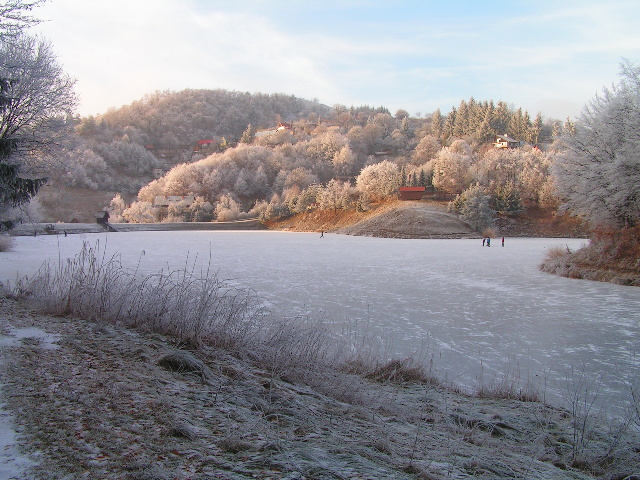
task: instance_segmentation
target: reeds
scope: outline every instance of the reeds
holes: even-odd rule
[[[300,319],[277,319],[263,308],[257,296],[253,291],[236,287],[212,274],[210,263],[202,274],[195,274],[195,268],[160,272],[144,276],[123,266],[118,256],[107,256],[97,243],[95,247],[85,243],[80,253],[72,259],[55,263],[45,263],[31,279],[20,281],[14,290],[18,295],[27,296],[44,311],[58,315],[75,316],[94,321],[115,324],[171,336],[178,342],[196,349],[206,345],[225,349],[241,357],[247,357],[277,376],[301,377],[295,373],[302,370],[309,372],[322,366],[334,364],[342,359],[343,345],[320,322],[314,323],[305,322]]]

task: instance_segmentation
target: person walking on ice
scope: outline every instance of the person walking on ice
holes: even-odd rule
[[[505,239],[503,236],[502,239],[501,244],[503,248],[504,246]]]
[[[486,247],[490,247],[490,240],[491,240],[489,236],[487,239],[486,245],[488,246]]]

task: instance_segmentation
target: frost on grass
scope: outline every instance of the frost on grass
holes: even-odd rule
[[[31,469],[29,478],[53,480],[67,478],[118,479],[160,478],[301,479],[385,478],[404,479],[428,478],[547,479],[621,478],[638,470],[637,438],[629,435],[613,439],[609,426],[589,424],[588,437],[576,443],[581,422],[576,422],[569,411],[537,403],[469,397],[425,383],[376,383],[351,374],[328,369],[322,373],[333,380],[333,389],[324,393],[312,386],[283,381],[248,359],[241,359],[227,351],[204,345],[200,350],[184,352],[188,368],[205,365],[212,375],[210,383],[179,368],[166,369],[158,361],[182,351],[171,337],[147,333],[136,334],[119,326],[96,327],[92,322],[66,317],[36,316],[23,310],[13,301],[0,301],[3,317],[17,327],[36,321],[60,337],[58,349],[45,349],[35,343],[12,347],[5,378],[12,378],[6,390],[9,407],[17,414],[24,446],[38,454],[39,465]],[[347,401],[348,391],[357,391],[356,402]],[[12,307],[15,315],[5,314]]]

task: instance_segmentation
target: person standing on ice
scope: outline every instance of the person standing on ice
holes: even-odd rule
[[[486,238],[483,238],[482,243],[483,248],[485,246]]]
[[[502,242],[501,243],[502,247],[504,247],[504,243],[505,239],[506,238],[502,237]]]
[[[486,243],[487,247],[490,247],[490,237],[488,237]]]

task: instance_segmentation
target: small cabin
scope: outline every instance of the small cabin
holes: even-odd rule
[[[405,186],[403,187],[399,187],[398,198],[401,200],[421,200],[426,190],[424,186],[411,187]]]
[[[193,147],[193,153],[208,153],[212,152],[217,149],[218,143],[213,139],[204,139],[198,141]]]
[[[108,211],[103,211],[96,214],[96,220],[97,224],[106,225],[108,224],[109,216],[109,215]]]
[[[510,137],[505,134],[503,135],[497,135],[493,144],[494,148],[503,148],[512,149],[521,147],[521,142]]]

